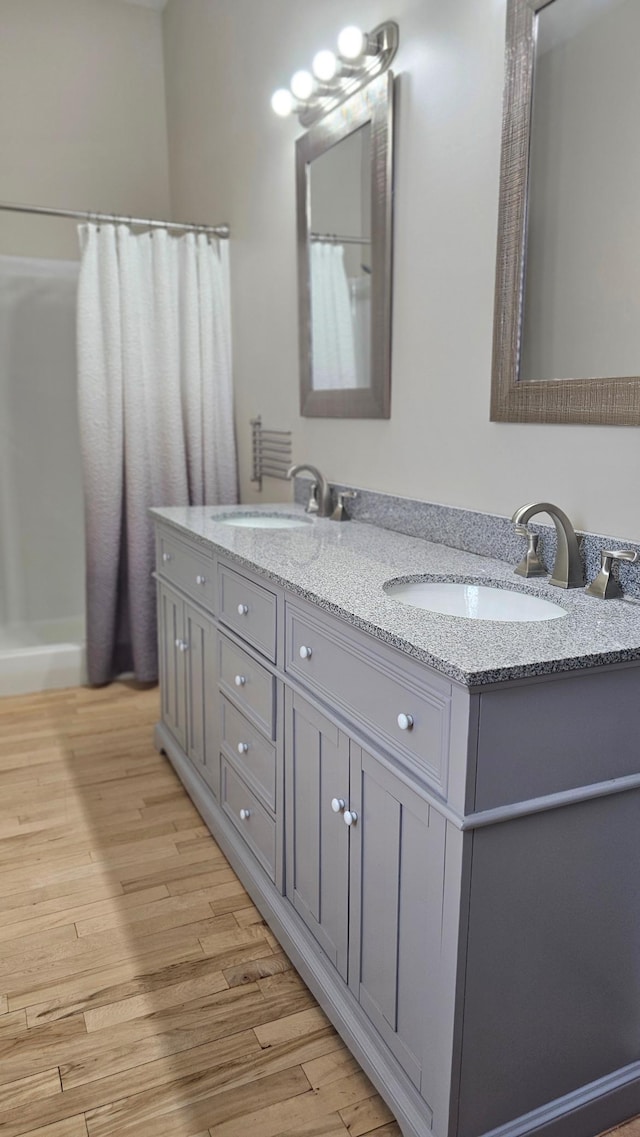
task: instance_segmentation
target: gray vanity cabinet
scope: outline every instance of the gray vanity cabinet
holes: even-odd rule
[[[343,820],[343,810],[349,801],[349,738],[299,694],[286,690],[285,782],[286,812],[286,895],[342,978],[347,980],[348,950],[349,831]],[[332,801],[345,804],[334,812]]]
[[[186,602],[184,607],[185,651],[185,664],[187,755],[200,768],[209,782],[214,781],[214,788],[217,788],[217,733],[214,726],[213,717],[215,682],[215,628],[211,620]]]
[[[156,728],[156,743],[169,757],[205,821],[290,958],[398,1119],[404,1137],[590,1137],[640,1111],[640,909],[637,899],[640,807],[638,665],[596,668],[467,688],[260,573],[222,549],[158,523],[157,568],[162,721]]]
[[[159,664],[162,714],[164,721],[189,758],[216,791],[218,783],[217,740],[213,716],[215,704],[215,626],[208,617],[163,584],[158,588]]]
[[[349,984],[366,1015],[426,1100],[431,1100],[431,1086],[423,1084],[433,1070],[425,1069],[425,1054],[438,1043],[436,1021],[441,947],[446,823],[443,817],[424,799],[364,749],[352,742],[349,809],[358,818],[350,827],[350,939]]]
[[[285,773],[287,850],[286,895],[340,975],[347,981],[365,1014],[417,1088],[423,1092],[424,1053],[434,1029],[435,1013],[432,1006],[438,988],[446,821],[425,800],[370,753],[363,749],[298,693],[286,691]]]
[[[162,721],[168,728],[178,743],[186,750],[186,690],[185,677],[186,673],[185,654],[180,648],[184,640],[184,602],[180,597],[165,585],[159,584],[158,591],[159,673]]]

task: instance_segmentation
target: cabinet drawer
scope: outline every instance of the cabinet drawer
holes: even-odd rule
[[[403,759],[418,776],[445,794],[447,787],[451,686],[437,675],[425,674],[424,667],[413,665],[398,653],[375,644],[363,635],[324,613],[320,618],[287,602],[286,617],[286,652],[285,669],[330,706],[361,726],[366,733]]]
[[[221,634],[219,640],[219,678],[220,688],[269,739],[274,738],[275,715],[274,711],[275,693],[275,679],[268,671],[255,661],[244,651]]]
[[[276,660],[276,597],[273,593],[223,565],[218,565],[218,578],[219,618],[238,635],[256,648],[272,661]]]
[[[204,550],[196,549],[163,530],[159,530],[156,539],[156,565],[158,573],[197,601],[208,610],[213,611],[215,598],[214,571],[213,559]]]
[[[276,801],[276,766],[275,749],[248,721],[248,720],[221,695],[220,700],[220,723],[222,746],[228,753],[229,760],[238,768],[244,779],[257,796],[261,798],[270,810],[275,811]]]
[[[276,834],[275,823],[243,780],[221,755],[221,782],[220,797],[222,808],[272,880],[275,880]]]

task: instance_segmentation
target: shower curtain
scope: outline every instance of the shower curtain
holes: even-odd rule
[[[349,285],[344,262],[344,246],[312,241],[311,248],[311,312],[312,334],[312,381],[314,390],[352,388],[358,386],[354,332]]]
[[[84,472],[87,558],[87,649],[89,682],[103,684],[124,671],[132,671],[137,679],[148,682],[157,679],[157,657],[153,527],[148,514],[149,506],[232,503],[237,501],[237,468],[233,423],[227,242],[210,243],[204,233],[175,237],[162,230],[136,235],[126,226],[80,226],[81,259],[77,319],[79,413]]]

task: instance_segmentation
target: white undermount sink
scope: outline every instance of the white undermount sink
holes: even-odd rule
[[[249,514],[248,513],[223,516],[213,516],[213,520],[228,525],[241,528],[280,529],[289,529],[304,526],[311,523],[309,519],[288,515]]]
[[[566,610],[554,603],[534,595],[479,583],[428,581],[414,581],[407,583],[388,583],[383,586],[387,596],[401,603],[428,611],[475,620],[484,620],[496,622],[537,622],[551,620],[566,616]]]

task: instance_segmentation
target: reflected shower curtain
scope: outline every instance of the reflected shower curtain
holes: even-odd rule
[[[353,388],[357,386],[355,341],[349,285],[344,262],[344,246],[312,241],[311,248],[311,312],[312,334],[312,377],[314,390]]]
[[[237,468],[233,423],[227,242],[210,243],[205,235],[192,233],[176,238],[161,230],[134,236],[127,226],[81,226],[81,263],[78,298],[78,350],[79,412],[84,471],[87,556],[87,653],[90,684],[101,684],[128,670],[143,682],[157,679],[157,654],[153,527],[147,511],[152,506],[235,503],[237,499]]]

